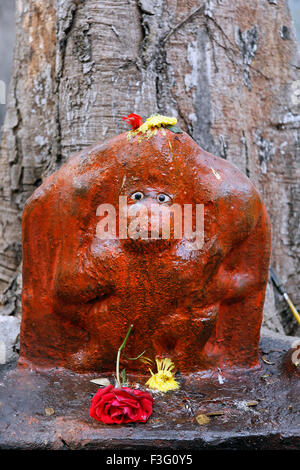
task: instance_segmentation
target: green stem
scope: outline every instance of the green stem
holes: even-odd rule
[[[124,352],[124,354],[126,358],[126,359],[131,360],[138,360],[141,356],[142,358],[143,354],[147,351],[145,349],[142,353],[135,358],[132,358],[128,357]]]
[[[133,324],[131,324],[128,330],[125,338],[121,346],[119,347],[117,356],[116,367],[116,386],[120,388],[121,388],[120,378],[119,367],[121,352],[125,347],[129,336],[133,327]]]

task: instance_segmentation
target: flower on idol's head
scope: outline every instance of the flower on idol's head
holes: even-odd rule
[[[152,389],[157,390],[164,392],[171,390],[175,390],[179,388],[179,384],[174,377],[174,372],[172,372],[175,367],[174,363],[168,358],[160,359],[156,358],[157,369],[157,373],[154,375],[150,368],[150,371],[152,375],[146,383],[146,387],[147,386]]]
[[[156,128],[172,126],[176,126],[177,120],[175,117],[170,117],[158,114],[155,114],[146,119],[145,123],[142,124],[139,130],[139,132],[143,133],[143,134],[152,129]]]
[[[139,128],[143,123],[142,117],[136,114],[132,113],[127,116],[124,116],[121,118],[132,126],[132,130],[135,130]]]
[[[107,424],[118,424],[134,422],[146,422],[152,413],[153,399],[150,393],[139,390],[126,387],[116,388],[110,385],[103,389],[99,389],[95,396],[92,398],[90,412],[90,417]]]
[[[132,124],[132,129],[127,135],[127,141],[134,137],[138,136],[137,142],[140,143],[144,138],[148,139],[156,135],[159,129],[161,129],[162,134],[166,135],[166,129],[167,129],[175,133],[182,133],[181,129],[176,126],[178,120],[174,117],[170,117],[158,114],[153,114],[143,123],[137,122],[135,128]],[[126,118],[122,118],[126,120],[132,116],[137,116],[135,115],[130,115]]]

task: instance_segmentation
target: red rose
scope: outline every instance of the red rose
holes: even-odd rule
[[[140,127],[143,123],[141,116],[131,113],[126,117],[122,117],[123,121],[124,120],[132,126],[132,130],[134,130]]]
[[[134,422],[146,422],[152,413],[153,402],[153,398],[150,393],[125,387],[119,388],[114,388],[112,384],[102,389],[99,389],[94,397],[92,398],[90,412],[90,417],[107,424],[118,424]]]

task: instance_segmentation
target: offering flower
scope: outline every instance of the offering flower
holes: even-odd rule
[[[103,389],[99,389],[94,397],[92,398],[90,412],[90,417],[107,424],[124,424],[132,422],[146,422],[152,413],[153,403],[153,398],[150,393],[126,387],[117,388],[112,385],[109,385]]]
[[[157,369],[157,373],[153,374],[152,370],[150,369],[152,375],[148,381],[146,382],[146,386],[152,389],[157,390],[164,392],[171,390],[175,390],[179,388],[179,384],[174,377],[174,372],[172,372],[175,367],[174,363],[168,358],[160,359],[156,358]]]
[[[118,424],[134,422],[146,422],[152,413],[153,403],[153,398],[150,393],[139,390],[128,388],[130,387],[121,386],[119,366],[121,353],[125,346],[133,326],[131,324],[123,342],[118,351],[116,365],[116,382],[115,387],[111,384],[102,389],[99,389],[94,397],[92,398],[90,410],[90,417],[107,424]],[[125,369],[122,372],[122,385],[126,384]]]
[[[132,124],[132,130],[128,133],[127,138],[129,140],[133,137],[139,135],[138,142],[141,142],[145,137],[149,138],[156,134],[159,128],[165,135],[165,129],[169,129],[171,131],[175,133],[182,133],[181,129],[176,126],[177,122],[177,118],[173,117],[170,117],[158,114],[154,114],[147,118],[143,124],[142,120],[138,127],[138,121],[136,121],[134,127]],[[135,116],[137,115],[130,114],[127,118],[123,118],[124,120],[131,119],[130,116]]]
[[[171,126],[175,126],[177,122],[177,120],[175,117],[171,117],[165,116],[159,114],[155,114],[146,119],[145,123],[142,124],[139,129],[139,132],[144,133],[154,128],[166,127]]]
[[[140,127],[143,123],[142,117],[136,114],[132,113],[125,117],[124,116],[121,118],[132,126],[132,130],[135,130]]]

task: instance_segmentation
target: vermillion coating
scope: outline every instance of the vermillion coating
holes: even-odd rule
[[[128,141],[126,133],[76,154],[36,190],[26,204],[23,219],[23,312],[21,338],[20,364],[29,364],[34,367],[64,367],[81,372],[114,370],[117,351],[131,323],[135,325],[125,352],[133,358],[146,349],[145,355],[153,358],[157,355],[169,357],[183,373],[222,367],[252,367],[258,364],[258,344],[270,254],[270,228],[264,205],[250,180],[231,164],[202,150],[186,133],[176,134],[168,130],[159,130],[150,138],[139,141],[137,136]],[[145,194],[145,203],[156,203],[158,193],[170,194],[173,204],[204,204],[205,218],[205,242],[201,251],[186,250],[185,239],[165,241],[101,240],[95,237],[97,221],[96,209],[100,204],[111,203],[117,208],[120,195],[128,195],[128,204],[134,203],[130,197],[135,190]],[[141,367],[140,361],[130,361],[125,368],[130,371]]]

